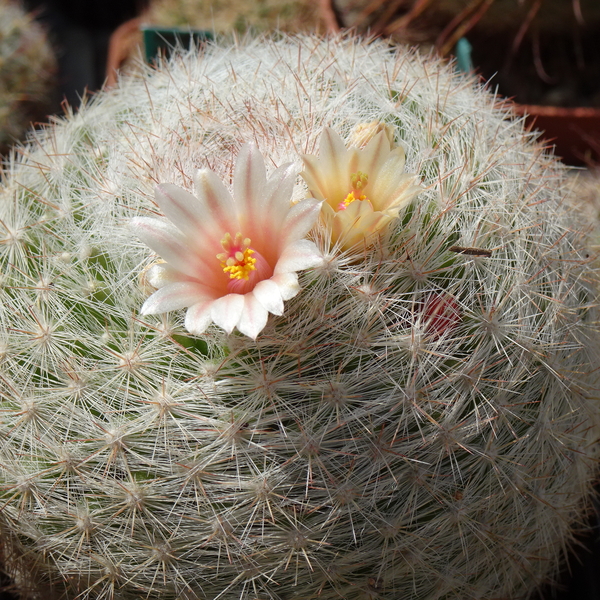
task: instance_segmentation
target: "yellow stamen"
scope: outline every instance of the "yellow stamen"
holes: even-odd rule
[[[367,196],[360,191],[368,184],[368,175],[363,172],[359,171],[356,173],[351,174],[350,179],[352,190],[343,201],[338,206],[338,210],[345,210],[350,204],[356,200],[366,200]]]
[[[216,256],[221,263],[224,273],[228,274],[230,279],[241,279],[248,280],[250,272],[256,269],[256,259],[251,256],[255,251],[249,247],[251,240],[248,238],[243,238],[242,234],[238,232],[234,239],[228,232],[220,242],[225,252],[221,253]]]

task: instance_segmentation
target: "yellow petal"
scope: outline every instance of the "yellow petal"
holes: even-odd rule
[[[360,153],[358,169],[368,174],[371,180],[376,179],[380,170],[390,156],[397,156],[397,151],[401,150],[403,154],[402,148],[397,148],[392,152],[390,152],[390,143],[384,132],[379,132]],[[405,164],[402,162],[401,170]]]
[[[367,245],[373,242],[373,238],[383,231],[392,219],[390,216],[379,211],[374,211],[372,205],[367,201],[355,201],[349,205],[347,209],[336,213],[331,221],[332,233],[333,239],[340,242],[342,249],[349,249],[358,245]]]

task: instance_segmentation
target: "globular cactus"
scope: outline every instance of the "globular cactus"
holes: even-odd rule
[[[32,17],[26,14],[19,4],[10,0],[0,0],[0,153],[6,152],[9,146],[23,137],[32,120],[43,117],[51,103],[51,87],[54,80],[55,58],[42,28],[36,24]]]
[[[569,196],[576,210],[584,214],[585,218],[589,219],[590,225],[590,248],[592,252],[596,257],[600,256],[600,175],[597,169],[593,169],[578,171],[574,169],[570,175],[570,181],[572,188],[572,192]]]
[[[184,54],[153,72],[136,74],[45,132],[7,167],[1,190],[1,331],[0,525],[5,563],[24,597],[303,600],[523,598],[556,574],[563,552],[584,520],[599,451],[597,271],[584,232],[566,201],[564,171],[477,85],[436,60],[381,43],[280,37]],[[334,230],[342,207],[335,204],[316,221],[303,247],[322,259],[285,265],[299,289],[281,293],[284,310],[271,310],[263,326],[240,333],[221,311],[203,313],[186,300],[169,313],[151,314],[180,273],[168,260],[192,260],[225,271],[237,250],[245,262],[252,243],[228,230],[218,256],[191,235],[175,209],[191,207],[190,223],[201,211],[189,195],[194,177],[199,200],[258,230],[279,210],[293,214],[320,201],[319,170],[330,183],[351,164],[361,166],[351,183],[357,196],[338,203],[369,202],[378,221],[364,238],[343,243],[351,223]],[[376,146],[394,157],[369,180],[363,166]],[[385,174],[410,196],[373,195]],[[154,244],[163,227],[165,265],[139,238]],[[259,151],[266,159],[266,176],[246,168]],[[203,271],[180,280],[204,289]],[[279,249],[286,234],[280,230],[272,239]]]

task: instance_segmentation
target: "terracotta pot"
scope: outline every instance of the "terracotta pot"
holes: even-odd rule
[[[515,103],[514,107],[517,114],[526,116],[526,122],[529,128],[539,130],[544,133],[540,136],[555,148],[555,154],[563,159],[565,163],[571,165],[584,166],[600,165],[600,108],[592,108],[584,107],[568,108],[551,106],[525,105]]]

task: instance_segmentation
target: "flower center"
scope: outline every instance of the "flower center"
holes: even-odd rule
[[[345,199],[338,205],[337,210],[345,210],[353,202],[357,200],[368,200],[366,195],[361,193],[368,182],[368,174],[359,171],[350,175],[351,190]]]
[[[251,240],[243,237],[239,231],[233,239],[230,233],[226,233],[221,242],[224,252],[216,256],[220,262],[224,273],[228,274],[230,279],[235,280],[248,280],[251,272],[256,270],[256,265],[257,259],[252,257],[255,252],[250,246]]]

